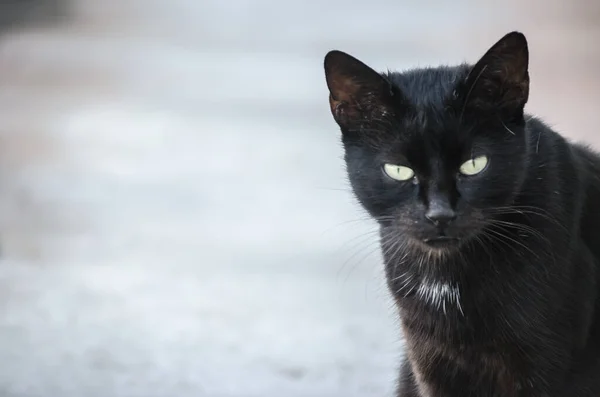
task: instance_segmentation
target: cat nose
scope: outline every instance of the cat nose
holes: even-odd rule
[[[456,214],[451,208],[443,206],[435,206],[427,210],[425,217],[435,225],[439,227],[444,227],[451,223],[456,218]]]

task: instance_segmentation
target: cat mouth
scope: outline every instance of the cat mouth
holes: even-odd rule
[[[423,242],[429,246],[437,248],[441,248],[453,246],[457,244],[459,240],[460,239],[456,238],[445,236],[437,236],[433,238],[424,239]]]

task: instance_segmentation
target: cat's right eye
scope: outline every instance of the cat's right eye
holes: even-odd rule
[[[406,181],[410,180],[415,176],[414,171],[410,168],[405,166],[390,164],[385,164],[383,168],[386,175],[395,180],[400,181]]]
[[[488,156],[482,155],[467,161],[461,165],[460,169],[460,173],[467,176],[472,176],[478,174],[484,170],[488,163]]]

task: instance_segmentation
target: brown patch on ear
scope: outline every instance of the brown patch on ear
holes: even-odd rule
[[[343,108],[343,103],[348,103],[338,99],[334,99],[333,95],[331,93],[329,96],[329,100],[331,112],[332,114],[336,120],[340,118],[342,116],[341,113],[344,109]]]
[[[338,71],[337,73],[331,73],[331,79],[327,80],[330,91],[329,100],[332,114],[337,121],[343,118],[354,119],[359,118],[361,110],[361,106],[358,98],[361,92],[361,88],[354,78]]]
[[[332,56],[330,52],[325,59],[327,84],[330,91],[335,100],[348,102],[352,100],[353,96],[360,92],[361,87],[357,80],[361,71],[357,69],[356,65],[347,65],[348,59],[331,60]],[[346,65],[346,69],[342,68]]]
[[[466,85],[468,92],[468,97],[464,99],[472,106],[521,109],[526,104],[529,94],[529,76],[528,72],[529,56],[527,40],[523,34],[518,32],[511,32],[506,35],[490,48],[471,70],[467,78]]]
[[[331,51],[326,55],[324,63],[327,84],[330,93],[329,98],[330,107],[333,117],[341,127],[347,127],[354,122],[364,119],[380,117],[388,112],[389,101],[393,94],[391,84],[381,75],[354,57],[340,51]]]

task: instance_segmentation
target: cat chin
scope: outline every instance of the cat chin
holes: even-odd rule
[[[461,245],[461,240],[456,238],[449,238],[445,237],[441,238],[418,240],[413,240],[413,247],[418,250],[432,258],[442,258],[448,255],[458,251]]]

